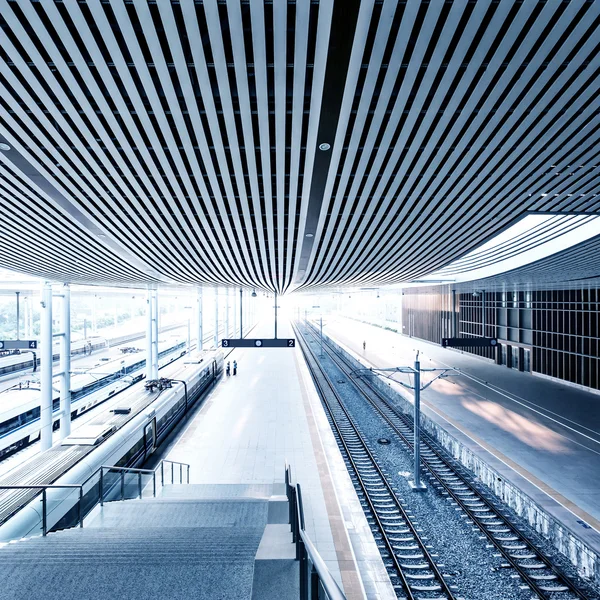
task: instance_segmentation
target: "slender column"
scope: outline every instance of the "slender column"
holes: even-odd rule
[[[198,302],[197,325],[197,349],[202,351],[203,347],[203,290],[201,285],[198,289]]]
[[[94,336],[97,332],[97,315],[96,311],[97,307],[97,296],[95,293],[93,297],[92,310],[92,333]]]
[[[215,287],[215,316],[214,339],[214,347],[218,349],[219,329],[219,316],[218,307],[219,309],[218,302],[218,287]]]
[[[62,311],[61,325],[63,332],[61,339],[61,347],[60,351],[61,361],[61,369],[62,373],[61,377],[60,396],[61,407],[60,430],[60,440],[69,436],[71,431],[71,379],[70,375],[71,363],[71,327],[70,304],[70,288],[69,284],[64,284],[63,288]]]
[[[20,338],[20,292],[18,291],[14,293],[16,293],[16,339],[19,340]]]
[[[239,294],[240,302],[240,339],[244,338],[243,331],[243,290],[240,286],[240,296]]]
[[[232,296],[233,296],[233,304],[232,308],[233,312],[233,337],[237,336],[238,328],[238,298],[234,288]]]
[[[147,325],[146,330],[146,379],[150,381],[153,377],[152,364],[152,338],[153,334],[152,319],[153,319],[152,312],[152,290],[148,288],[146,303],[146,321]]]
[[[485,292],[483,289],[481,293],[482,303],[482,337],[486,337],[486,299]]]
[[[53,401],[52,378],[53,365],[52,306],[52,288],[50,282],[45,282],[42,287],[41,318],[41,329],[40,333],[41,351],[41,374],[40,378],[41,392],[41,412],[40,416],[41,424],[41,450],[43,451],[52,447],[52,415]]]
[[[158,290],[152,290],[152,303],[153,313],[152,326],[153,330],[152,335],[152,369],[153,375],[152,379],[157,380],[159,376],[158,371],[158,339],[159,321],[158,298]]]
[[[277,292],[275,292],[274,295],[274,302],[275,300],[274,309],[274,338],[277,339],[277,305],[278,301]]]
[[[452,291],[452,309],[451,332],[451,337],[458,337],[457,334],[456,311],[457,307],[456,302],[456,291],[454,288]]]
[[[230,306],[230,289],[226,287],[225,302],[225,323],[224,338],[229,338],[229,328],[230,324],[229,320]]]

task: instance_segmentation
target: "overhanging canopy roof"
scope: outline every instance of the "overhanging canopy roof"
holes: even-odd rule
[[[256,0],[39,2],[0,0],[0,111],[0,140],[10,148],[0,152],[0,266],[55,279],[78,282],[137,284],[152,282],[253,285],[283,291],[303,286],[380,284],[409,280],[434,272],[483,244],[528,211],[594,213],[599,207],[600,156],[598,107],[600,2],[494,1]]]

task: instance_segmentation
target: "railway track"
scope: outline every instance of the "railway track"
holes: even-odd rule
[[[399,598],[409,600],[458,600],[451,586],[447,583],[411,518],[410,512],[405,506],[387,475],[381,468],[370,447],[345,407],[333,384],[299,331],[297,337],[316,385],[326,408],[329,421],[370,524],[375,531],[375,536],[390,578]]]
[[[590,590],[583,590],[574,582],[560,571],[518,528],[503,512],[502,507],[497,505],[468,480],[472,475],[422,432],[420,448],[422,466],[435,486],[447,494],[469,517],[505,561],[501,567],[514,569],[528,588],[539,598],[546,600],[570,600],[599,598]],[[324,340],[323,349],[329,358],[344,374],[387,425],[393,430],[409,451],[413,452],[414,436],[412,416],[403,413],[373,386],[367,378],[357,377],[354,366],[334,349],[330,343]],[[312,325],[308,327],[312,336],[317,339],[316,329]]]

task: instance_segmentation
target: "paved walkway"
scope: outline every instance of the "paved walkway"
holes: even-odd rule
[[[444,419],[454,425],[600,532],[600,395],[493,364],[461,352],[446,349],[367,324],[344,318],[328,319],[323,330],[359,355],[364,361],[380,368],[413,364],[417,349],[421,351],[421,368],[451,366],[460,368],[464,375],[437,381],[422,393],[423,403]],[[432,377],[424,374],[424,382]],[[361,346],[366,341],[366,352]]]
[[[348,599],[365,597],[355,561],[356,549],[361,553],[357,557],[361,570],[367,573],[365,587],[368,599],[391,598],[384,591],[392,588],[374,543],[365,550],[359,543],[371,535],[362,512],[353,519],[346,497],[338,499],[341,494],[337,467],[335,481],[331,476],[329,455],[334,450],[344,465],[334,440],[327,440],[325,449],[320,437],[327,434],[333,438],[324,413],[304,364],[300,349],[235,349],[226,360],[238,361],[238,375],[224,378],[167,452],[166,458],[191,464],[191,483],[231,484],[271,484],[283,481],[286,460],[292,467],[294,479],[302,484],[306,521],[306,530],[336,579],[341,582]],[[289,324],[280,322],[279,337],[295,337]],[[252,337],[272,337],[271,328],[258,326]],[[361,538],[358,545],[349,539],[357,536]],[[350,494],[358,501],[350,483]]]

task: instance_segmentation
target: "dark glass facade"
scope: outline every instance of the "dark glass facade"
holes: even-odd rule
[[[600,389],[600,332],[599,328],[600,290],[594,288],[559,290],[515,291],[492,291],[478,290],[466,292],[453,291],[449,286],[404,289],[402,301],[403,330],[405,334],[437,343],[444,337],[498,337],[500,344],[498,349],[484,348],[468,348],[464,350],[521,371],[538,373],[594,389]]]

